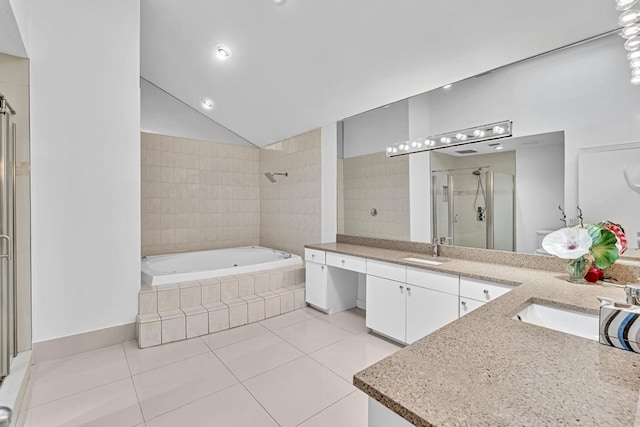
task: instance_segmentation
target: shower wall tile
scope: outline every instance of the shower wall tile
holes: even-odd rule
[[[320,241],[321,207],[321,131],[317,129],[268,146],[260,150],[259,194],[260,198],[260,245],[287,251],[300,255],[304,254],[304,244]],[[267,172],[287,172],[288,176],[275,176],[276,182],[272,183],[263,175]]]
[[[339,194],[338,209],[343,213],[338,221],[339,230],[349,235],[400,240],[409,240],[410,235],[409,208],[409,167],[408,156],[388,158],[384,152],[344,159],[341,164],[342,181],[339,185]],[[375,208],[378,214],[374,217],[371,212]]]
[[[252,245],[259,245],[260,235],[260,157],[258,149],[198,140],[146,133],[141,133],[142,217],[142,255],[149,255]]]

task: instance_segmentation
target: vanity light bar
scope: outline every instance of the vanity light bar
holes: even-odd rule
[[[508,137],[512,136],[512,122],[508,120],[489,124],[427,137],[415,140],[396,143],[387,147],[386,152],[387,156],[391,157],[419,152],[436,150],[450,147]]]

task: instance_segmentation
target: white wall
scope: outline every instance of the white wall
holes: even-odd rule
[[[562,184],[564,177],[564,144],[560,141],[540,145],[531,145],[520,147],[516,150],[516,251],[524,253],[534,253],[538,247],[536,231],[541,230],[553,230],[563,227],[562,215],[557,207],[563,203],[564,193],[564,188]],[[573,208],[566,212],[573,215]]]
[[[24,3],[17,0],[0,0],[0,53],[26,58],[26,51],[18,20],[22,16],[25,11]]]
[[[336,240],[337,226],[337,182],[338,166],[337,155],[338,145],[337,141],[338,137],[337,124],[334,123],[321,128],[321,207],[322,211],[321,220],[321,242],[332,242]]]
[[[137,311],[137,294],[140,283],[140,118],[139,63],[140,8],[137,0],[31,0],[29,23],[29,51],[31,62],[31,101],[33,273],[33,333],[35,342],[133,322]]]
[[[409,127],[408,100],[402,100],[382,108],[370,111],[344,120],[344,158],[348,158],[385,151],[387,145],[407,140],[409,136]]]
[[[251,143],[206,116],[195,111],[191,108],[142,78],[140,82],[141,94],[141,130],[145,132],[171,136],[195,139],[254,147]]]

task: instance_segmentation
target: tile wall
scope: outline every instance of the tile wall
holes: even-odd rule
[[[260,183],[264,178],[260,173],[260,150],[248,147],[146,133],[141,133],[142,209],[142,255],[149,255],[260,244]]]
[[[344,234],[388,239],[409,240],[410,235],[409,174],[409,160],[408,156],[389,158],[383,152],[344,159],[342,163],[342,169],[343,181],[341,191],[345,200],[337,203],[342,205],[344,219],[339,221],[339,228]],[[377,215],[372,217],[371,212],[374,207],[377,211]]]
[[[260,245],[285,250],[302,256],[305,244],[321,241],[321,130],[317,129],[271,145],[260,150],[260,196],[261,202]],[[277,182],[272,183],[263,175],[267,172],[287,172],[288,176],[275,176]]]

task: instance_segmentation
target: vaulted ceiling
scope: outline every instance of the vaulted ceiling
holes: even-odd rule
[[[593,0],[468,0],[446,1],[421,0],[289,0],[279,6],[271,0],[142,0],[141,74],[144,79],[253,144],[263,146],[373,108],[493,69],[500,66],[617,28],[617,16],[613,1]],[[215,56],[215,47],[219,42],[231,48],[234,56],[224,61]],[[201,100],[206,97],[216,102],[212,110],[203,110]]]

